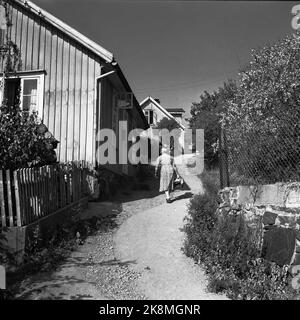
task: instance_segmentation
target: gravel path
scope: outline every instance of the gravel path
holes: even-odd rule
[[[181,249],[184,241],[184,234],[181,230],[186,212],[186,206],[189,198],[196,192],[203,192],[201,183],[192,168],[182,167],[181,172],[190,189],[177,191],[174,194],[176,201],[166,205],[164,195],[157,193],[158,187],[158,180],[144,181],[150,186],[149,190],[130,190],[124,191],[112,202],[89,203],[89,209],[82,214],[83,219],[97,216],[104,219],[104,225],[97,233],[87,238],[84,244],[79,247],[55,272],[40,273],[27,278],[20,284],[17,299],[97,299],[102,300],[113,299],[122,300],[131,299],[135,300],[158,299],[227,299],[222,296],[206,292],[207,281],[204,272],[189,258],[184,255]]]
[[[201,182],[193,172],[188,172],[186,168],[182,168],[181,173],[191,190],[178,192],[175,195],[177,199],[170,204],[165,203],[145,211],[142,211],[130,218],[122,224],[115,236],[115,247],[117,257],[121,261],[132,261],[131,268],[140,275],[136,282],[138,291],[143,293],[148,299],[165,300],[181,300],[188,299],[192,300],[207,299],[227,299],[224,295],[211,294],[206,291],[207,283],[206,277],[202,269],[189,258],[185,256],[181,249],[184,241],[184,232],[181,230],[183,225],[183,220],[186,215],[186,206],[191,193],[199,192],[203,192]]]

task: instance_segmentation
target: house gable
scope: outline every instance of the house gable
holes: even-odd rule
[[[164,108],[154,99],[150,96],[146,98],[140,103],[141,108],[145,111],[146,110],[155,110],[158,116],[157,119],[159,121],[164,117],[175,120],[183,131],[186,128],[181,124]]]

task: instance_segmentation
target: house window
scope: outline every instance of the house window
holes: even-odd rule
[[[156,124],[157,120],[157,116],[155,112],[152,110],[145,110],[145,116],[150,126],[151,125]]]
[[[6,36],[7,25],[6,14],[6,10],[4,6],[0,4],[0,46],[3,46],[5,44]]]
[[[38,79],[22,79],[21,83],[22,93],[22,99],[21,103],[23,111],[36,111],[38,106]]]
[[[44,73],[39,75],[23,75],[10,77],[6,80],[5,84],[6,88],[8,103],[12,105],[16,103],[16,96],[18,91],[18,87],[20,87],[20,107],[23,111],[28,112],[37,112],[40,118],[42,117],[43,111],[43,104],[44,82]]]
[[[6,30],[2,29],[0,29],[0,46],[4,46],[5,44],[6,34]]]

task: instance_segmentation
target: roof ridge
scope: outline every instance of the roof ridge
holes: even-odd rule
[[[153,98],[150,96],[149,96],[144,99],[144,100],[140,102],[140,106],[141,106],[148,100],[149,100],[156,105],[159,109],[163,109],[163,112],[170,118],[176,121],[183,130],[185,130],[185,128],[181,123],[176,120],[174,116],[173,116],[168,112],[166,108],[165,108]]]
[[[51,24],[72,38],[77,41],[103,59],[107,62],[111,63],[114,59],[113,53],[112,53],[101,46],[78,31],[61,20],[57,18],[45,10],[41,8],[32,2],[25,0],[10,0],[20,5],[24,8],[31,11],[36,15],[44,19]]]

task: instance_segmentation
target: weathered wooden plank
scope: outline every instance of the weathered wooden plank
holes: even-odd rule
[[[82,84],[82,62],[83,56],[82,52],[78,47],[76,50],[76,71],[75,78],[76,76],[75,85],[75,96],[74,107],[75,105],[74,112],[75,113],[74,122],[73,132],[74,138],[74,152],[72,160],[79,160],[79,151],[80,136],[81,110],[81,106]]]
[[[59,205],[61,209],[63,206],[63,191],[62,174],[61,165],[59,165],[57,166],[58,170],[58,180],[59,196],[59,202],[60,200]]]
[[[63,73],[63,40],[58,34],[57,39],[57,44],[56,65],[56,77],[55,98],[55,110],[54,129],[53,133],[56,138],[60,141],[61,141],[61,123],[62,117],[61,119],[62,105],[62,95]],[[60,148],[61,142],[56,150],[58,159],[59,157],[60,159],[61,146]]]
[[[34,207],[34,212],[35,220],[39,218],[38,208],[37,197],[37,189],[36,176],[36,172],[35,168],[30,168],[31,178],[31,180],[32,196]]]
[[[53,192],[53,180],[52,167],[50,166],[48,166],[48,180],[49,202],[49,213],[53,212],[54,195]]]
[[[15,193],[16,209],[16,222],[18,227],[22,226],[21,211],[20,199],[20,195],[19,190],[20,190],[19,185],[19,173],[18,171],[14,171],[13,173],[14,177],[14,189]]]
[[[40,33],[41,27],[39,19],[35,20],[34,19],[33,28],[32,47],[31,58],[31,67],[33,70],[37,70],[39,67],[39,53],[41,48],[40,47]]]
[[[47,206],[46,204],[48,196],[46,192],[45,177],[45,166],[44,166],[39,169],[41,169],[42,189],[42,199],[43,197],[42,206],[42,215],[45,216],[47,215]]]
[[[25,225],[26,223],[26,216],[25,203],[24,188],[22,173],[22,169],[18,169],[17,171],[18,179],[19,194],[20,204],[21,222],[21,225]]]
[[[26,168],[27,187],[28,192],[29,206],[29,211],[31,222],[35,220],[35,213],[32,188],[31,176],[31,172],[30,168]]]
[[[52,166],[50,166],[51,170],[51,186],[53,198],[52,203],[52,210],[50,211],[54,212],[56,209],[56,199],[57,193],[55,187],[55,174],[54,167]]]
[[[34,21],[32,18],[28,18],[27,23],[27,40],[26,47],[25,60],[23,60],[24,66],[26,70],[32,70],[32,58],[33,46],[32,48],[33,42],[33,35]]]
[[[71,180],[72,188],[72,202],[76,201],[77,197],[76,190],[77,178],[76,173],[77,173],[75,165],[75,162],[72,162],[70,168],[71,166],[71,178],[72,182]]]
[[[100,98],[101,88],[100,81],[96,80],[97,77],[100,76],[101,72],[101,68],[100,63],[97,62],[99,61],[95,61],[94,66],[94,77],[95,75],[94,84],[94,95],[93,116],[93,129],[92,152],[93,158],[96,164],[96,154],[98,146],[97,139],[97,134],[98,120],[100,109]]]
[[[26,169],[21,169],[22,184],[23,188],[23,192],[24,210],[26,219],[26,223],[30,223],[31,219],[30,212],[30,199],[28,194],[28,190],[27,177]]]
[[[17,38],[18,22],[18,11],[17,9],[12,7],[11,14],[12,24],[10,29],[11,31],[10,38],[11,36],[11,41],[13,41],[16,45],[18,42]]]
[[[45,66],[45,56],[46,38],[46,32],[45,25],[40,21],[39,40],[39,45],[37,49],[39,54],[38,59],[38,69],[46,69]]]
[[[61,198],[60,194],[61,192],[60,179],[60,175],[59,164],[58,164],[54,166],[55,178],[56,194],[56,201],[55,199],[56,205],[56,209],[61,208]]]
[[[54,177],[55,193],[55,200],[56,206],[55,210],[59,209],[60,208],[59,199],[59,189],[58,187],[59,181],[57,166],[55,166],[54,169]]]
[[[63,74],[62,83],[62,95],[61,112],[60,133],[61,131],[60,140],[60,161],[65,162],[67,159],[67,131],[69,119],[68,114],[69,87],[69,69],[70,57],[69,42],[64,39],[63,48],[63,60],[62,69],[63,67],[62,76]]]
[[[30,181],[31,191],[31,195],[33,206],[34,219],[35,221],[38,217],[38,211],[36,197],[36,191],[35,174],[35,170],[32,168],[29,169],[30,175]]]
[[[65,175],[65,170],[63,165],[61,165],[60,168],[61,174],[60,179],[61,177],[60,185],[61,183],[61,207],[63,208],[66,204],[66,192]]]
[[[56,86],[57,64],[57,45],[58,39],[57,35],[53,30],[52,37],[51,58],[51,64],[50,73],[51,71],[50,80],[50,97],[48,115],[49,116],[48,125],[49,130],[55,135],[56,110]]]
[[[77,184],[77,198],[78,200],[81,199],[81,169],[80,162],[78,162],[77,165],[77,175],[78,179]]]
[[[85,152],[85,159],[88,161],[93,162],[95,158],[95,156],[93,153],[93,146],[95,142],[93,127],[93,122],[95,102],[95,61],[91,58],[93,57],[89,57],[88,60],[88,89],[87,106],[86,129]]]
[[[6,222],[6,215],[5,206],[4,189],[4,171],[0,170],[0,201],[1,219],[2,227],[6,227],[7,223]]]
[[[44,201],[43,192],[43,182],[42,169],[40,166],[38,169],[37,167],[38,183],[38,191],[39,207],[39,211],[40,217],[43,217],[43,199]]]
[[[37,212],[39,217],[41,217],[42,216],[41,211],[41,192],[40,194],[41,188],[40,181],[39,168],[34,168],[35,179],[35,183],[36,191],[35,189],[36,194]]]
[[[74,45],[70,45],[69,69],[69,77],[68,86],[69,90],[68,101],[68,114],[67,133],[67,137],[66,135],[67,141],[67,152],[66,161],[70,161],[73,160],[74,146],[74,130],[75,114],[74,110],[75,106],[75,88],[76,76],[75,78],[76,70],[76,53]]]
[[[46,209],[48,215],[51,211],[50,207],[51,201],[51,189],[49,183],[50,185],[50,169],[48,165],[45,168],[45,174],[46,178],[45,181],[46,195],[47,193],[46,202]]]
[[[35,221],[36,218],[35,203],[33,188],[32,177],[32,172],[31,168],[27,168],[26,170],[27,176],[28,187],[30,203],[30,209],[31,221]]]
[[[25,70],[26,62],[27,44],[27,39],[28,21],[28,17],[26,14],[22,13],[22,17],[21,22],[22,23],[21,30],[20,46],[19,47],[21,54],[21,58],[23,62],[22,69],[23,70]]]
[[[66,178],[67,182],[67,204],[70,204],[71,202],[72,193],[71,184],[70,168],[70,164],[69,161],[66,165],[67,179]]]
[[[89,78],[88,71],[89,71],[88,64],[88,57],[86,53],[87,52],[83,52],[82,61],[82,77],[81,94],[80,115],[80,130],[79,151],[79,158],[78,158],[74,160],[86,159],[86,145],[87,125],[87,121],[88,101],[88,96],[87,92],[88,88],[88,76]]]
[[[14,226],[14,220],[13,213],[14,215],[13,208],[12,193],[11,188],[12,184],[10,174],[10,170],[6,170],[6,177],[7,191],[8,207],[9,221],[9,225],[10,227]]]
[[[50,110],[50,93],[51,87],[50,83],[51,83],[50,79],[52,78],[52,71],[51,64],[52,58],[51,60],[52,54],[52,38],[51,29],[47,28],[46,30],[45,28],[45,44],[44,61],[44,65],[46,72],[47,70],[47,75],[45,76],[44,91],[44,109],[43,118],[44,122],[49,129],[50,125],[50,118],[49,120],[50,114],[49,116]]]

